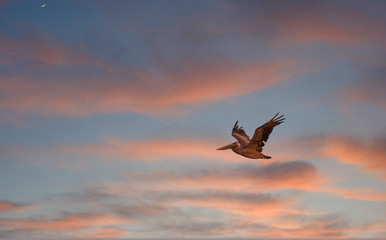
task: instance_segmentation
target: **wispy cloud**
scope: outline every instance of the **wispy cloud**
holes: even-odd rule
[[[287,147],[291,146],[293,151],[304,157],[312,158],[317,157],[327,157],[334,158],[341,163],[348,164],[353,164],[359,166],[364,171],[370,173],[378,173],[384,179],[386,175],[386,164],[384,160],[386,157],[386,152],[384,147],[386,143],[384,138],[373,138],[371,139],[363,137],[338,135],[333,134],[329,135],[325,134],[323,135],[316,135],[312,137],[293,139],[291,143]]]
[[[75,235],[73,236],[76,238],[88,238],[86,239],[95,238],[116,238],[121,237],[128,233],[128,231],[120,228],[108,227],[104,227],[98,229]]]
[[[313,1],[305,3],[301,2],[267,2],[263,1],[252,4],[235,4],[235,7],[239,9],[236,16],[240,23],[244,32],[252,38],[262,35],[267,39],[278,44],[299,44],[321,42],[327,42],[342,45],[364,43],[362,42],[380,41],[386,37],[386,32],[383,26],[385,19],[379,17],[373,16],[358,6],[353,5],[348,7],[343,3],[338,1],[330,2],[319,2]],[[260,14],[253,14],[256,12]]]
[[[145,69],[118,70],[118,73],[107,73],[102,77],[90,77],[60,80],[43,80],[36,77],[3,77],[0,83],[0,92],[3,96],[0,103],[0,110],[21,113],[30,113],[80,116],[98,113],[127,112],[136,112],[157,115],[172,113],[183,113],[187,107],[199,106],[204,103],[212,103],[227,98],[241,95],[260,90],[284,80],[295,73],[290,62],[260,63],[241,65],[234,62],[225,62],[221,64],[210,64],[192,65],[188,64],[182,69],[175,68],[171,69],[163,69],[161,74],[154,74]]]
[[[322,179],[318,174],[316,168],[311,164],[299,161],[292,161],[294,162],[274,163],[263,166],[249,165],[240,165],[237,167],[214,167],[207,169],[194,169],[187,171],[178,172],[174,171],[156,172],[137,174],[134,173],[127,176],[130,181],[136,181],[138,185],[144,188],[147,184],[151,187],[152,181],[158,181],[160,189],[165,183],[165,187],[170,188],[174,182],[180,183],[179,186],[189,187],[191,189],[203,188],[209,189],[213,188],[218,189],[236,190],[241,188],[245,190],[251,189],[251,191],[264,189],[266,190],[289,189],[311,190],[318,186]]]
[[[64,152],[89,155],[104,156],[109,159],[119,159],[133,161],[144,160],[153,161],[171,158],[178,158],[184,156],[190,156],[210,158],[219,158],[219,156],[225,156],[218,153],[215,149],[217,147],[214,142],[204,142],[197,139],[185,139],[175,140],[171,139],[135,140],[127,140],[116,138],[107,138],[105,142],[100,144],[79,145],[67,146],[58,146],[58,149]],[[227,157],[230,161],[235,158]]]
[[[333,214],[327,214],[322,216],[314,216],[310,217],[299,215],[293,215],[286,218],[282,218],[279,224],[272,224],[271,228],[264,230],[256,231],[256,233],[265,237],[274,238],[298,238],[300,235],[303,238],[346,238],[349,236],[345,232],[349,225],[346,221],[341,215]]]
[[[380,227],[355,225],[348,222],[344,215],[325,212],[317,212],[301,204],[301,197],[312,191],[322,191],[322,180],[314,166],[306,162],[296,161],[294,162],[277,162],[259,166],[252,164],[234,166],[214,165],[200,168],[172,169],[161,171],[129,172],[126,179],[121,178],[116,182],[100,184],[95,184],[90,188],[80,188],[78,192],[72,192],[54,196],[48,200],[60,203],[73,204],[88,211],[84,213],[61,213],[57,218],[35,217],[20,219],[0,218],[1,231],[4,236],[23,236],[50,237],[58,233],[68,237],[116,237],[129,236],[142,237],[171,235],[177,237],[188,236],[204,237],[213,236],[253,236],[275,238],[293,238],[297,237],[312,238],[333,238],[348,237],[356,231],[361,233],[378,234]],[[351,193],[338,191],[330,194],[341,194],[350,197]],[[141,225],[143,226],[140,231],[134,230]],[[126,228],[119,228],[123,223]],[[153,235],[148,235],[150,231]]]
[[[0,200],[0,212],[15,211],[24,211],[28,205],[19,203],[17,203],[9,201]]]
[[[384,147],[386,143],[386,139],[380,139],[366,140],[349,137],[332,137],[323,139],[324,145],[321,150],[323,154],[332,157],[336,158],[343,163],[346,163],[358,165],[364,170],[368,172],[376,172],[380,173],[383,178],[386,178],[386,162],[383,160],[386,159],[386,152]]]
[[[336,194],[348,199],[355,199],[367,201],[382,202],[386,202],[386,191],[379,191],[372,189],[366,188],[346,189],[335,189],[334,191],[334,187],[332,187],[328,190],[333,192],[330,193]]]
[[[56,218],[36,217],[22,219],[0,218],[0,231],[10,232],[17,231],[13,237],[22,236],[26,233],[31,237],[55,237],[59,232],[63,236],[74,236],[74,234],[90,229],[117,224],[126,223],[130,221],[129,219],[123,219],[115,216],[93,213],[69,213],[67,212]]]
[[[347,86],[340,92],[338,100],[345,106],[349,106],[361,104],[365,103],[373,105],[386,112],[386,97],[384,93],[383,95],[383,90],[386,89],[386,77],[385,64],[380,64],[380,66],[370,68],[366,71],[363,70],[361,73],[360,80],[353,84]]]
[[[59,153],[77,156],[94,156],[108,160],[143,161],[162,161],[166,159],[178,159],[185,156],[204,158],[225,160],[231,162],[236,162],[240,161],[240,157],[229,154],[225,152],[215,151],[219,146],[211,140],[202,141],[198,139],[155,139],[133,140],[114,138],[105,138],[104,142],[98,143],[67,145],[61,144],[49,146],[25,147],[13,145],[0,145],[0,149],[3,155],[9,155],[25,157],[25,156],[48,157],[52,157]]]
[[[104,67],[102,63],[79,47],[71,46],[55,38],[45,34],[45,36],[33,36],[25,37],[20,41],[15,41],[10,39],[3,35],[0,35],[0,65],[13,65],[21,63],[25,63],[30,64],[27,66],[42,64],[53,66],[77,65],[82,64]]]

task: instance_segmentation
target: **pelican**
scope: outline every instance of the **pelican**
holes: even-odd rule
[[[232,151],[245,157],[253,159],[271,159],[271,157],[263,154],[262,150],[270,135],[274,127],[280,124],[285,120],[284,115],[277,117],[279,114],[278,112],[274,117],[263,125],[256,129],[251,140],[247,134],[246,134],[243,128],[238,126],[238,120],[235,124],[232,130],[232,136],[238,141],[222,147],[215,150],[221,150],[232,149]]]

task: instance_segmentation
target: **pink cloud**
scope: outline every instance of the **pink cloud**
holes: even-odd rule
[[[58,66],[72,65],[83,64],[92,65],[100,67],[105,67],[102,63],[85,52],[79,48],[75,48],[46,35],[45,38],[33,37],[23,39],[19,42],[10,40],[3,36],[0,36],[0,54],[2,55],[0,58],[0,64],[7,65],[11,65],[27,61],[33,61],[40,64],[44,64]]]
[[[328,157],[337,159],[340,163],[357,165],[364,171],[368,173],[379,173],[384,179],[386,176],[386,162],[383,160],[386,159],[386,149],[384,148],[386,141],[384,138],[375,138],[371,139],[352,136],[339,136],[331,134],[333,135],[315,135],[317,136],[301,139],[302,138],[288,140],[289,145],[288,146],[291,151],[304,158]]]
[[[376,172],[380,173],[383,178],[386,178],[386,162],[384,161],[386,158],[386,150],[384,147],[386,143],[385,139],[363,140],[354,138],[346,137],[329,137],[324,140],[324,146],[320,149],[321,153],[327,156],[337,158],[340,162],[358,165],[367,172]]]
[[[348,236],[346,232],[349,226],[341,219],[337,216],[331,215],[327,215],[315,217],[310,218],[305,221],[300,218],[305,216],[299,216],[294,215],[293,217],[283,218],[276,223],[272,224],[271,227],[266,230],[262,230],[256,231],[256,234],[260,234],[258,235],[269,238],[317,238],[347,238]]]
[[[86,239],[93,238],[118,238],[123,236],[128,233],[128,231],[123,229],[111,227],[104,227],[96,230],[93,230],[86,233],[80,234],[73,236],[76,238],[88,238]]]
[[[311,211],[300,210],[296,205],[298,199],[292,196],[278,196],[267,194],[246,193],[234,191],[217,191],[213,189],[212,190],[201,194],[195,194],[185,193],[179,194],[178,198],[172,200],[169,204],[174,206],[193,207],[203,209],[213,209],[227,213],[248,218],[258,217],[268,219],[273,219],[279,216],[283,216],[291,214],[311,214]]]
[[[386,113],[386,97],[383,90],[386,89],[386,84],[385,71],[374,71],[372,74],[375,76],[366,76],[370,78],[361,81],[355,84],[350,85],[340,92],[338,99],[343,106],[351,106],[357,104],[369,103],[373,105],[378,107]]]
[[[0,201],[0,212],[13,211],[24,211],[25,209],[25,205],[22,204],[18,204],[13,202],[7,201]]]
[[[33,234],[29,236],[47,236],[47,234],[53,236],[57,236],[58,233],[62,234],[62,236],[72,236],[72,234],[80,231],[84,231],[90,228],[100,227],[130,222],[130,220],[126,218],[125,219],[118,217],[104,214],[88,213],[67,213],[62,216],[57,218],[34,217],[32,218],[22,219],[0,218],[0,229],[5,230],[15,230],[19,232],[21,237],[24,232]]]
[[[154,161],[169,158],[176,158],[190,156],[218,159],[225,159],[229,161],[237,161],[237,156],[223,153],[216,151],[217,145],[211,141],[202,141],[198,139],[185,139],[175,140],[171,139],[167,140],[156,139],[152,140],[125,140],[117,138],[107,138],[105,142],[100,144],[77,145],[71,146],[58,146],[57,150],[64,152],[89,155],[104,156],[110,159],[120,159],[132,161],[144,160],[149,161]]]
[[[294,43],[299,44],[319,42],[328,42],[340,44],[355,44],[372,41],[377,41],[381,42],[386,36],[386,32],[383,26],[383,20],[370,15],[366,11],[354,6],[347,8],[344,4],[321,2],[310,2],[307,4],[287,4],[283,3],[281,7],[279,4],[268,4],[262,7],[262,11],[257,21],[253,21],[246,23],[242,22],[246,33],[251,34],[262,33],[274,42],[282,44]]]
[[[195,157],[232,162],[238,162],[243,161],[242,157],[225,151],[221,152],[216,150],[219,146],[214,142],[210,140],[188,139],[157,139],[131,140],[115,138],[106,138],[104,142],[100,143],[71,145],[60,145],[29,147],[24,147],[13,145],[0,145],[0,149],[3,154],[17,156],[32,156],[51,157],[57,155],[58,153],[75,155],[80,156],[93,156],[102,157],[106,160],[144,161],[161,161],[165,159],[178,159],[184,157],[185,162],[187,157]]]
[[[386,201],[386,191],[378,191],[373,189],[363,188],[358,188],[354,189],[337,189],[332,192],[336,194],[337,194],[344,197],[344,198],[351,199],[355,199],[367,201],[383,202]]]
[[[231,168],[214,167],[206,169],[194,169],[185,172],[167,171],[163,171],[147,173],[132,173],[127,176],[130,181],[135,182],[135,186],[141,189],[152,189],[153,181],[158,181],[158,189],[169,189],[182,187],[192,189],[206,189],[229,190],[240,190],[240,188],[246,191],[263,191],[283,189],[289,189],[312,190],[318,187],[323,180],[318,174],[313,165],[308,163],[296,162],[274,163],[262,166],[250,165],[240,165],[239,167]],[[175,181],[180,184],[175,185]]]
[[[298,73],[293,62],[287,62],[240,64],[230,61],[219,64],[189,65],[183,69],[163,68],[163,73],[156,75],[142,69],[117,70],[113,72],[107,71],[103,77],[95,78],[68,79],[60,81],[38,79],[34,77],[13,77],[3,78],[0,84],[0,91],[2,98],[0,105],[0,110],[21,113],[51,114],[64,116],[69,115],[83,116],[89,114],[119,112],[136,112],[157,115],[165,115],[169,113],[184,113],[188,107],[192,107],[214,102],[227,98],[241,95],[260,90],[284,80],[290,76]]]

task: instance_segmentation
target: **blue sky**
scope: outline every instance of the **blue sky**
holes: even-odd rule
[[[213,237],[278,238],[385,238],[386,220],[385,212],[386,148],[385,49],[386,35],[385,2],[380,1],[56,1],[14,1],[0,2],[0,238],[62,238]],[[237,119],[251,137],[255,128],[272,118],[278,111],[286,115],[286,121],[274,129],[263,152],[273,158],[269,160],[255,160],[244,158],[229,151],[214,150],[234,141],[230,133]]]

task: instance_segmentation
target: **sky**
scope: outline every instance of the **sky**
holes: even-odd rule
[[[252,1],[202,0],[124,1],[90,0],[76,1],[0,0],[0,238],[225,238],[386,238],[386,2],[374,0],[308,1]],[[229,151],[215,151],[220,147],[236,141],[231,135],[231,129],[237,120],[251,138],[256,128],[272,118],[278,112],[285,114],[286,120],[274,129],[263,151],[270,159],[248,159]]]

